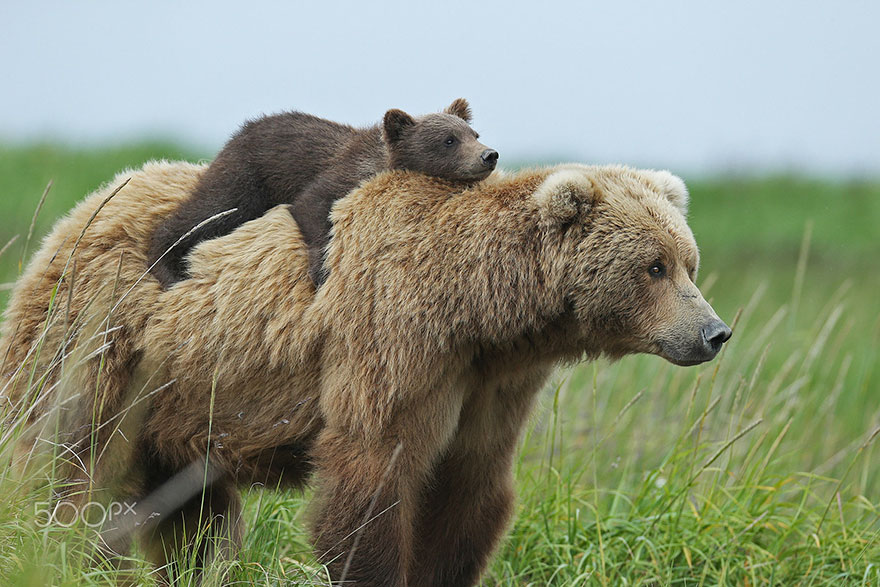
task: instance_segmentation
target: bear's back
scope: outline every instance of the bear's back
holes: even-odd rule
[[[285,112],[247,122],[229,141],[213,162],[200,185],[201,190],[216,182],[221,186],[227,185],[231,174],[250,177],[254,184],[265,186],[268,194],[289,195],[298,193],[308,184],[329,167],[346,145],[363,132],[352,127],[300,112]],[[284,201],[269,201],[266,206],[292,202]]]

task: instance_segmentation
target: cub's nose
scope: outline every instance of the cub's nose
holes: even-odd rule
[[[484,166],[491,168],[494,168],[497,162],[499,156],[498,152],[492,149],[485,149],[481,155],[481,159]]]
[[[730,339],[732,332],[730,328],[721,320],[714,320],[702,328],[701,332],[705,345],[710,348],[713,353],[717,353],[725,342]]]

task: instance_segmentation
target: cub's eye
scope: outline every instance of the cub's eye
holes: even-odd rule
[[[455,137],[454,136],[450,136],[446,138],[444,142],[446,146],[452,146],[456,141]]]
[[[666,275],[666,266],[661,262],[656,262],[650,266],[649,271],[648,269],[649,275],[653,278],[660,278]]]

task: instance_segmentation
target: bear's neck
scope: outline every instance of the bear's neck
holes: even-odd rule
[[[366,159],[370,161],[370,166],[373,170],[372,175],[393,169],[390,152],[382,131],[379,125],[373,125],[354,137],[350,146],[353,146],[355,152],[364,154]]]

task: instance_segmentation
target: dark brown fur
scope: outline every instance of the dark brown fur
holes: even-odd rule
[[[324,281],[323,252],[330,238],[329,212],[333,202],[373,175],[389,169],[413,170],[449,180],[472,182],[485,178],[495,167],[498,154],[477,141],[478,136],[469,126],[471,115],[467,101],[458,98],[444,112],[415,118],[400,110],[392,109],[386,113],[382,126],[358,129],[299,112],[290,112],[265,117],[246,123],[225,146],[203,176],[193,193],[155,232],[149,252],[150,263],[158,261],[152,272],[165,288],[187,277],[186,255],[199,242],[227,234],[245,222],[257,218],[276,205],[289,204],[309,250],[309,273],[317,287]],[[215,215],[232,209],[236,210],[198,229],[168,251],[177,240],[201,222]]]

